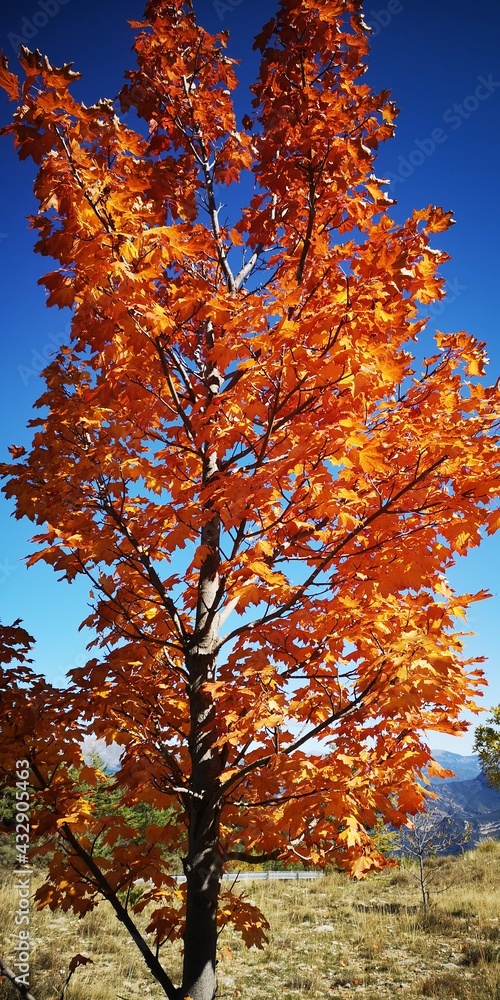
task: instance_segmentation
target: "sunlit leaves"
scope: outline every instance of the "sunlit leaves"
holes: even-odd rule
[[[248,947],[255,946],[262,949],[268,941],[267,932],[270,928],[269,923],[258,907],[247,898],[244,893],[240,893],[230,890],[224,890],[221,895],[218,919],[222,928],[228,923],[232,923],[240,933]]]
[[[19,96],[19,81],[16,75],[8,69],[8,58],[2,53],[0,58],[1,62],[0,69],[0,83],[2,87],[7,93],[11,100],[16,100]]]

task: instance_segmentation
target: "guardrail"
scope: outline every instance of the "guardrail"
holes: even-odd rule
[[[323,877],[323,872],[283,870],[281,871],[259,871],[253,872],[249,871],[224,873],[222,877],[223,881],[246,881],[289,880],[298,881],[315,879]],[[174,875],[173,878],[178,882],[184,882],[186,879],[184,875]]]

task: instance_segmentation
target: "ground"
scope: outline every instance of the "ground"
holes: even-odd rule
[[[435,996],[460,1000],[500,1000],[500,842],[487,841],[475,850],[440,862],[429,914],[425,917],[420,910],[417,883],[410,868],[395,868],[359,883],[335,872],[313,882],[273,882],[245,883],[242,889],[264,911],[271,925],[270,941],[266,950],[248,950],[233,933],[225,929],[220,939],[218,1000],[269,1000],[270,996],[293,1000],[378,1000],[399,995],[409,1000]],[[71,957],[78,953],[91,957],[94,963],[76,970],[64,1000],[160,1000],[163,992],[150,978],[140,958],[111,913],[103,906],[79,922],[67,914],[33,913],[31,926],[32,960],[31,990],[37,1000],[59,1000]],[[0,910],[4,914],[2,952],[7,960],[15,938],[12,878],[8,874],[0,891]],[[175,980],[179,975],[179,958],[171,946],[165,946],[165,966]],[[5,981],[0,988],[1,1000],[12,1000],[19,995]]]

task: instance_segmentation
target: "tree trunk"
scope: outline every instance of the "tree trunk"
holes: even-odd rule
[[[182,997],[188,996],[195,1000],[214,1000],[216,988],[217,911],[222,867],[220,854],[215,848],[208,845],[204,849],[200,848],[191,862],[188,858],[185,864],[187,880],[187,898],[186,927],[184,941],[183,986]]]
[[[223,763],[220,749],[217,745],[216,716],[213,696],[206,688],[206,683],[215,681],[217,638],[217,609],[222,596],[220,589],[220,539],[221,523],[219,514],[213,511],[210,498],[204,505],[204,513],[212,512],[201,528],[200,541],[206,553],[200,568],[193,647],[185,658],[189,678],[190,726],[189,746],[191,761],[188,856],[183,861],[187,882],[186,920],[181,998],[189,997],[193,1000],[214,1000],[216,989],[217,913],[222,871],[222,859],[219,848],[219,831],[220,809],[217,794]],[[203,450],[203,482],[206,487],[218,473],[217,451],[208,447]],[[205,373],[208,404],[219,391],[223,380],[215,367],[210,366]],[[213,346],[213,330],[210,321],[205,332],[209,347]]]
[[[423,856],[419,854],[418,862],[419,860],[419,879],[422,897],[424,914],[427,915],[428,909],[428,905],[429,899],[426,884],[426,876]]]
[[[191,760],[189,815],[189,844],[187,858],[183,861],[187,882],[187,899],[183,973],[181,996],[199,1000],[214,1000],[216,989],[217,912],[222,870],[222,859],[219,848],[219,828],[220,808],[217,798],[220,776],[223,765],[220,748],[216,746],[217,736],[213,696],[204,686],[215,679],[217,630],[215,612],[219,597],[219,545],[220,523],[217,515],[202,527],[201,542],[209,550],[200,570],[195,637],[199,638],[186,660],[189,677],[190,718],[191,722],[189,745]]]
[[[182,997],[188,996],[195,1000],[213,1000],[216,989],[215,971],[217,938],[217,911],[222,869],[222,860],[219,848],[219,806],[217,802],[218,782],[222,764],[219,750],[215,747],[214,712],[212,697],[203,687],[203,682],[213,677],[215,657],[213,653],[202,654],[199,647],[190,659],[189,666],[192,679],[190,699],[191,703],[191,748],[192,770],[190,788],[189,840],[188,854],[183,863],[187,881],[187,900],[182,989]]]

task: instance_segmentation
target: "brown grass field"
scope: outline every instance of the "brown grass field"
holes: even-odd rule
[[[287,1000],[376,1000],[397,996],[410,1000],[433,997],[461,1000],[500,1000],[500,842],[487,841],[471,852],[440,860],[429,913],[424,916],[419,905],[418,886],[410,868],[393,868],[357,883],[336,872],[315,881],[245,883],[241,890],[262,908],[271,925],[269,946],[264,950],[249,949],[228,929],[221,934],[217,1000],[266,1000],[277,997]],[[31,916],[31,990],[36,1000],[60,1000],[71,957],[80,952],[95,963],[77,969],[64,996],[67,1000],[157,1000],[164,996],[110,910],[104,904],[81,921],[65,913],[33,912]],[[0,950],[8,964],[16,938],[13,916],[15,904],[11,872],[4,873],[0,895]],[[169,945],[165,947],[165,968],[176,981],[179,971],[179,950]],[[19,993],[5,980],[0,985],[1,1000],[19,998]]]

